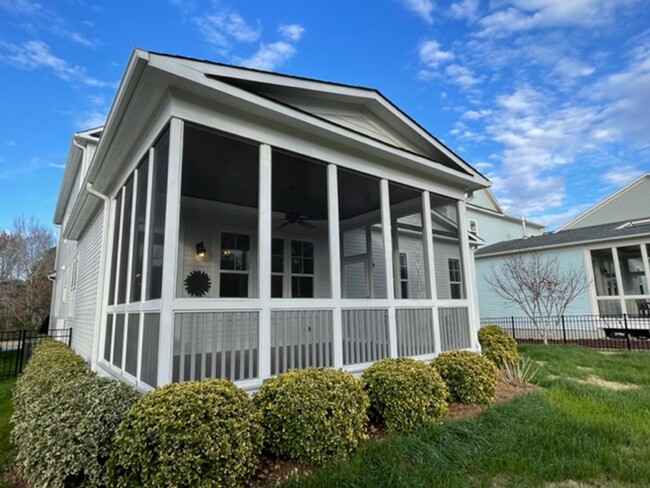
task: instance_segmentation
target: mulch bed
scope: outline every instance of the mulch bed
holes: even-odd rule
[[[264,488],[275,485],[291,476],[298,475],[308,475],[318,468],[310,464],[306,464],[295,461],[263,457],[259,467],[251,481],[251,486],[258,488]],[[530,384],[513,384],[499,379],[496,392],[496,403],[506,401],[516,395],[528,392],[538,387]],[[451,403],[444,422],[459,420],[474,416],[488,406],[482,405],[468,405],[457,403]],[[368,433],[371,442],[393,435],[381,426],[369,425]]]

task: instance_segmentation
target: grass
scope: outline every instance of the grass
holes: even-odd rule
[[[7,480],[5,480],[3,476],[7,471],[12,463],[14,454],[12,446],[10,442],[10,437],[11,425],[9,421],[13,411],[11,399],[13,386],[14,386],[15,380],[0,381],[0,488],[7,488],[11,486]]]
[[[650,486],[650,377],[650,354],[642,352],[607,354],[574,346],[521,346],[521,353],[541,363],[535,381],[544,388],[504,403],[493,406],[472,419],[452,422],[442,426],[425,428],[406,436],[391,436],[381,441],[368,443],[348,461],[323,467],[313,475],[289,480],[284,487],[420,487],[443,486],[447,487]],[[639,387],[625,390],[614,390],[587,383],[594,376],[613,382],[632,384]]]

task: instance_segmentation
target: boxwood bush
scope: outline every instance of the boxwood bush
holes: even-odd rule
[[[507,363],[516,363],[519,359],[516,341],[507,334],[500,326],[492,324],[493,325],[487,325],[481,328],[478,333],[478,338],[482,348],[483,355],[494,362],[498,368],[502,368]]]
[[[107,470],[109,485],[120,488],[133,487],[177,487],[212,486],[227,487],[242,486],[255,470],[263,439],[257,411],[248,395],[226,379],[210,379],[165,385],[145,395],[130,409],[115,435],[113,448]]]
[[[113,434],[126,412],[139,396],[133,388],[119,382],[100,377],[89,371],[82,359],[61,343],[48,341],[38,346],[26,367],[25,372],[17,381],[14,396],[17,404],[12,419],[15,425],[11,437],[16,448],[16,465],[20,473],[32,486],[71,487],[79,486],[90,487],[104,486],[104,466],[111,449]]]
[[[485,357],[475,352],[458,350],[441,353],[431,362],[431,366],[437,370],[449,389],[451,400],[467,404],[487,404],[494,400],[497,383],[497,369],[494,363]]]
[[[299,460],[305,462],[322,463],[329,460],[345,458],[357,447],[360,441],[366,437],[367,413],[369,401],[360,381],[348,373],[328,368],[307,368],[284,373],[265,381],[253,400],[261,413],[265,436],[265,447],[269,453],[281,457]]]
[[[369,394],[370,404],[369,417],[375,422],[386,426],[389,430],[405,432],[424,424],[441,422],[448,409],[447,399],[449,394],[447,387],[437,371],[421,361],[408,358],[388,358],[376,362],[365,371],[362,377],[365,391]]]

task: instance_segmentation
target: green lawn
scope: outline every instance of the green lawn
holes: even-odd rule
[[[9,421],[13,410],[11,400],[12,391],[15,381],[13,380],[0,381],[0,488],[7,488],[11,485],[6,481],[4,476],[12,462],[13,458],[13,450],[9,439],[11,428]]]
[[[349,461],[320,468],[314,475],[289,481],[283,486],[326,487],[509,487],[650,486],[650,353],[639,352],[608,354],[573,346],[521,346],[521,353],[542,363],[536,381],[542,389],[489,408],[473,419],[452,422],[443,426],[423,429],[409,436],[392,436],[381,441],[368,443]],[[608,388],[589,383],[601,380],[638,385],[624,390],[609,389],[616,384],[604,383]]]

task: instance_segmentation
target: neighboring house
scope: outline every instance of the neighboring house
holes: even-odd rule
[[[544,226],[534,222],[526,221],[524,217],[516,218],[505,213],[490,189],[483,189],[474,193],[467,203],[468,228],[470,232],[479,237],[481,244],[488,245],[498,242],[543,234]]]
[[[581,269],[589,288],[568,306],[567,314],[613,315],[620,314],[647,315],[649,311],[650,291],[648,284],[650,265],[648,258],[650,251],[650,173],[646,173],[581,214],[555,232],[529,238],[501,242],[479,249],[476,254],[477,284],[481,317],[520,316],[524,313],[514,304],[506,302],[491,289],[486,280],[493,270],[498,268],[505,256],[536,252],[543,256],[556,257],[561,267]]]
[[[478,348],[471,234],[467,230],[465,197],[488,186],[490,182],[375,90],[235,67],[188,58],[135,50],[103,129],[75,133],[54,217],[60,229],[52,320],[53,327],[73,327],[72,347],[96,369],[145,389],[170,382],[208,377],[227,377],[245,388],[257,388],[263,379],[293,367],[332,366],[360,372],[373,361],[387,356],[431,357],[444,349]]]

